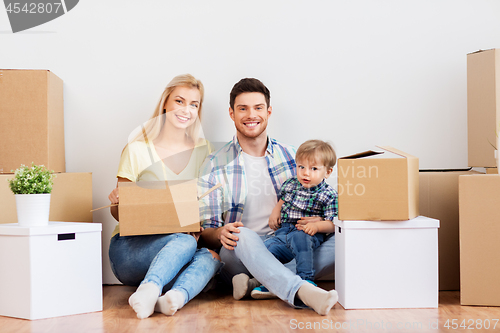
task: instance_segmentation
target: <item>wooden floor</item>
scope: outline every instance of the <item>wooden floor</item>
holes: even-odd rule
[[[320,316],[308,309],[296,310],[279,300],[251,300],[235,301],[229,293],[222,291],[212,291],[200,294],[172,317],[168,317],[158,313],[147,319],[139,320],[126,301],[135,288],[123,286],[104,286],[104,308],[102,312],[31,321],[0,316],[0,332],[57,332],[71,333],[86,332],[205,332],[257,332],[270,332],[274,333],[295,331],[316,332],[314,331],[332,332],[444,332],[467,331],[459,325],[463,322],[464,326],[468,326],[468,331],[479,332],[500,332],[500,322],[494,330],[495,319],[500,319],[500,307],[481,307],[459,306],[459,292],[440,292],[439,309],[395,309],[373,310],[345,310],[337,303],[328,316]],[[444,327],[448,319],[451,326],[453,319],[457,319],[457,330]],[[333,289],[333,282],[320,282],[319,285],[325,289]],[[489,321],[490,329],[483,328]]]

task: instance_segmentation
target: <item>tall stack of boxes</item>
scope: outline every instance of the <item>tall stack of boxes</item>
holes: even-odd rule
[[[77,314],[102,310],[101,225],[81,222],[92,222],[92,173],[65,173],[63,81],[49,70],[0,70],[0,267],[9,274],[0,275],[0,315],[28,319],[38,319]],[[14,177],[13,171],[23,164],[29,166],[33,163],[45,166],[56,173],[51,198],[49,222],[48,226],[26,227],[18,225],[15,196],[10,190],[7,180]]]
[[[500,233],[500,176],[496,170],[495,153],[497,142],[498,129],[500,124],[500,49],[474,52],[467,56],[467,88],[468,110],[468,162],[470,167],[485,167],[488,173],[484,175],[459,176],[460,243],[461,305],[500,306],[500,286],[498,282],[500,274],[500,243],[497,238]]]
[[[92,173],[65,173],[64,122],[63,81],[53,73],[47,70],[0,70],[0,219],[0,223],[17,223],[17,214],[14,195],[10,190],[7,180],[13,177],[13,171],[23,164],[31,167],[32,162],[38,165],[45,165],[49,170],[53,170],[56,174],[51,199],[49,221],[92,222]]]
[[[336,223],[335,280],[340,304],[346,309],[377,308],[434,308],[438,306],[438,235],[439,221],[435,219],[419,216],[419,171],[417,158],[391,147],[378,147],[378,149],[340,158],[338,165],[339,219]]]

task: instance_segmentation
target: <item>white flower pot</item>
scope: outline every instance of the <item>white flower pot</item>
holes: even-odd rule
[[[16,201],[17,213],[18,221],[19,225],[27,227],[36,226],[44,226],[48,225],[49,220],[50,204],[50,194],[15,194]]]

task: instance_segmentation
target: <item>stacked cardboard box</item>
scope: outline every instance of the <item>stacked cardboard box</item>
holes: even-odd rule
[[[496,168],[495,152],[497,144],[497,136],[500,123],[500,50],[494,49],[472,53],[467,55],[468,138],[468,158],[469,166],[486,168],[488,175],[459,176],[460,248],[461,305],[479,305],[500,306],[500,289],[497,282],[499,274],[500,260],[498,255],[499,249],[497,238],[500,224],[499,214],[500,200],[500,177]]]
[[[64,118],[63,87],[63,81],[53,73],[47,70],[0,70],[0,212],[0,223],[17,223],[17,215],[14,197],[8,186],[7,180],[13,176],[12,172],[22,164],[31,166],[32,162],[39,165],[43,165],[57,173],[51,198],[51,213],[49,219],[53,221],[82,222],[92,222],[92,178],[90,173],[65,173]]]
[[[467,86],[468,142],[468,162],[470,167],[485,167],[490,168],[497,167],[495,159],[495,150],[500,119],[500,49],[493,49],[491,50],[474,52],[467,56]]]
[[[468,175],[479,174],[479,172],[468,170],[421,170],[419,174],[419,206],[420,214],[439,220],[440,224],[438,239],[439,247],[439,290],[460,290],[460,260],[459,237],[459,176],[464,175]]]
[[[500,244],[497,239],[500,232],[500,175],[475,175],[471,176],[460,176],[459,182],[460,226],[460,254],[461,276],[461,305],[500,306],[500,287],[498,280],[500,273]]]
[[[339,220],[407,220],[417,217],[419,208],[418,201],[418,188],[419,184],[418,175],[418,158],[391,147],[377,147],[378,149],[340,158],[338,164]]]
[[[336,289],[339,294],[339,303],[347,309],[365,308],[438,307],[438,220],[419,216],[419,177],[418,158],[391,147],[380,147],[376,149],[338,159],[339,220],[336,224],[336,268],[335,273]],[[372,297],[365,290],[378,290],[376,297]],[[374,262],[381,264],[382,269],[371,269]],[[371,275],[366,275],[367,270]]]

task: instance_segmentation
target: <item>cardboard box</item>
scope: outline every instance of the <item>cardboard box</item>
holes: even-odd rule
[[[367,151],[353,155],[339,158],[338,163],[339,220],[408,220],[418,216],[419,203],[418,190],[419,183],[418,174],[418,158],[391,147],[379,147],[379,151]]]
[[[197,184],[195,179],[188,181],[168,181],[140,182],[136,183],[130,182],[119,182],[120,203],[119,205],[120,235],[123,236],[157,234],[163,234],[181,232],[196,232],[200,231],[198,198],[197,195]]]
[[[495,157],[496,135],[500,120],[500,49],[493,49],[491,50],[475,52],[467,55],[467,85],[468,129],[468,164],[472,167],[496,167]]]
[[[439,290],[460,290],[460,262],[459,239],[459,225],[458,184],[460,175],[466,175],[479,174],[478,172],[465,170],[421,170],[419,174],[419,208],[420,214],[440,221],[440,226],[438,234],[439,244]]]
[[[28,319],[38,319],[92,312],[102,310],[102,275],[101,252],[101,224],[51,222],[45,227],[22,227],[16,224],[0,224],[0,266],[3,272],[0,277],[0,315],[5,316]]]
[[[459,176],[460,241],[461,292],[461,305],[500,306],[500,286],[498,282],[500,277],[500,244],[499,240],[500,230],[500,175],[471,175],[471,176]]]
[[[2,69],[0,75],[0,173],[9,173],[16,169],[22,164],[31,166],[32,162],[38,165],[44,165],[49,169],[58,172],[65,172],[64,124],[63,81],[50,71],[46,70],[8,70]]]
[[[48,220],[52,221],[93,222],[93,217],[90,211],[92,208],[92,173],[58,173],[54,179],[53,189],[51,195],[50,215]],[[14,174],[2,174],[0,177],[0,212],[0,223],[17,223],[17,213],[15,197],[10,189],[7,180],[13,178]]]
[[[438,235],[439,221],[425,217],[420,216],[411,220],[401,221],[335,221],[336,228],[335,241],[335,287],[339,296],[339,303],[346,309],[397,308],[438,308]]]

